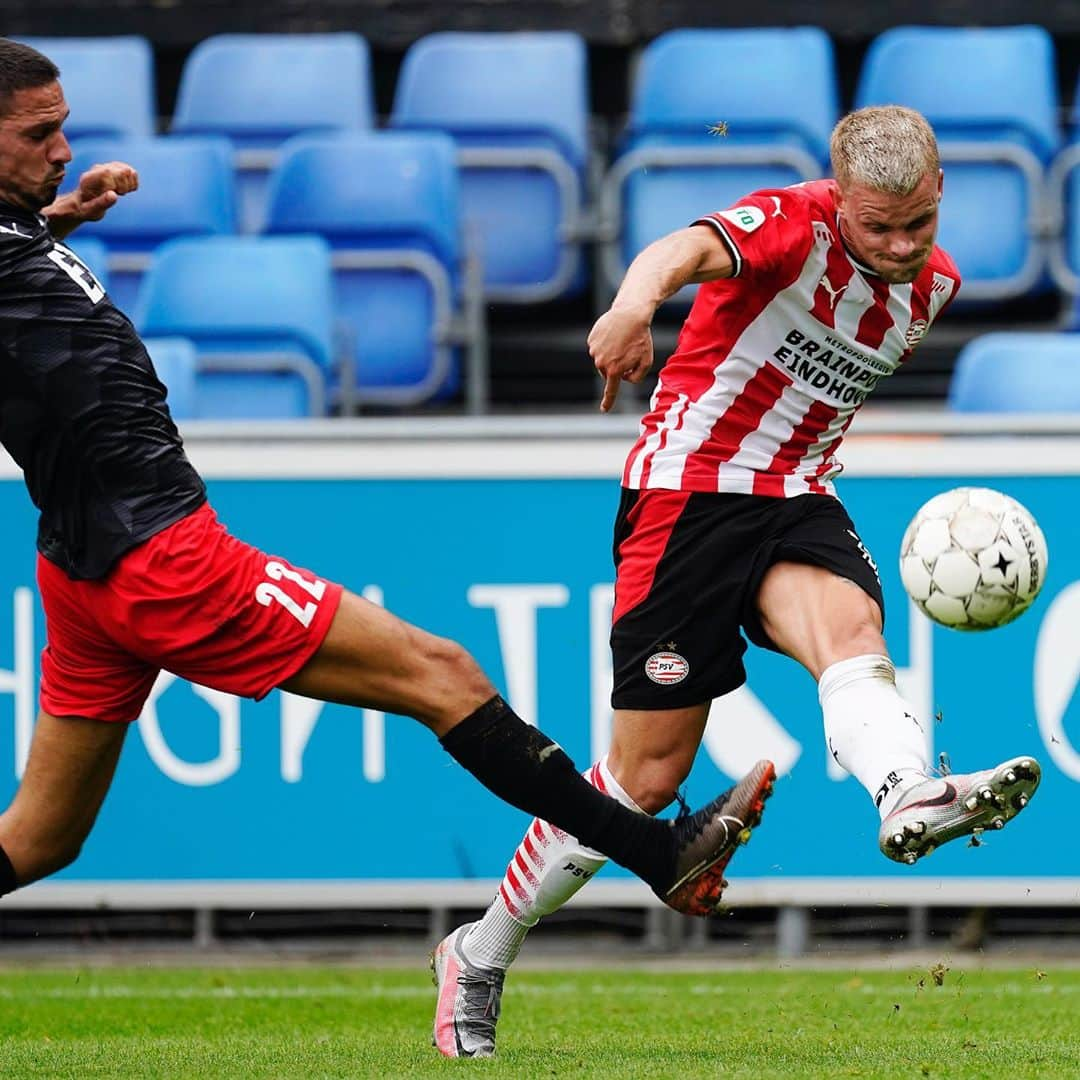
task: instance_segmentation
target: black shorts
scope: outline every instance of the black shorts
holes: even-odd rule
[[[746,677],[742,657],[747,647],[740,630],[756,645],[778,651],[761,626],[755,600],[763,577],[773,563],[785,560],[819,565],[857,584],[885,611],[877,569],[841,503],[832,496],[810,494],[789,498],[736,494],[624,489],[614,530],[616,585],[611,642],[614,672],[612,706],[618,709],[658,709],[679,708],[707,702],[744,684]]]

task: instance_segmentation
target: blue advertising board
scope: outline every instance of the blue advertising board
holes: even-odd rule
[[[738,876],[762,879],[1080,879],[1080,847],[1062,839],[1080,792],[1080,516],[1080,477],[1058,475],[938,476],[844,479],[839,491],[880,568],[888,612],[886,635],[907,696],[922,713],[941,717],[933,726],[935,751],[946,750],[956,771],[984,768],[1015,754],[1034,754],[1044,763],[1043,787],[1023,817],[975,850],[954,844],[912,869],[892,864],[877,851],[877,813],[858,783],[828,768],[815,683],[792,661],[751,648],[748,688],[717,702],[686,792],[692,804],[712,796],[758,756],[773,756],[783,772],[757,837],[738,858]],[[452,762],[426,730],[412,720],[310,702],[276,692],[259,704],[205,691],[165,676],[127,742],[112,790],[80,859],[59,877],[67,882],[363,882],[498,879],[527,821],[499,802]],[[610,727],[607,643],[611,598],[610,530],[619,490],[610,478],[210,478],[211,498],[221,518],[239,537],[347,585],[420,626],[463,642],[522,715],[539,723],[583,768],[605,749]],[[900,585],[896,556],[903,527],[926,498],[967,482],[1006,490],[1033,511],[1051,550],[1047,584],[1035,606],[1014,624],[991,632],[964,634],[934,627],[910,607]],[[17,786],[36,705],[37,663],[45,628],[34,588],[34,512],[17,478],[0,481],[0,694],[0,798],[5,803]]]

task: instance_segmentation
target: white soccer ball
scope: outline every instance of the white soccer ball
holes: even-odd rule
[[[1003,493],[987,488],[966,487],[949,490],[932,498],[918,510],[904,534],[901,545],[900,570],[902,581],[909,596],[930,619],[944,626],[961,630],[986,630],[1012,622],[1033,603],[1045,580],[1049,555],[1044,536],[1031,514],[1019,503]]]

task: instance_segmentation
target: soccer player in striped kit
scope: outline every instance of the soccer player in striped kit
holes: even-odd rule
[[[431,730],[449,754],[499,798],[579,834],[642,877],[677,911],[704,913],[716,906],[726,861],[761,810],[760,769],[693,815],[675,820],[646,820],[584,780],[558,745],[514,714],[463,646],[427,633],[341,587],[240,541],[217,520],[200,477],[188,460],[149,356],[131,324],[85,265],[60,241],[85,221],[101,219],[122,198],[137,197],[138,175],[123,161],[94,165],[68,194],[57,194],[72,154],[62,129],[69,113],[55,64],[29,46],[0,38],[0,441],[22,468],[39,517],[37,572],[48,637],[42,661],[39,713],[24,775],[11,803],[0,815],[0,897],[59,870],[77,857],[108,791],[130,723],[137,719],[161,669],[214,689],[260,699],[276,687],[317,699],[411,716]]]
[[[1001,827],[1025,806],[1040,780],[1039,764],[1026,756],[974,774],[934,776],[929,763],[924,723],[898,693],[883,634],[883,599],[875,565],[834,491],[838,448],[858,408],[878,383],[901,365],[959,290],[960,276],[950,257],[935,245],[942,177],[934,132],[920,113],[889,105],[859,110],[841,119],[830,140],[834,179],[757,192],[650,245],[632,263],[610,309],[595,323],[587,345],[604,383],[601,409],[611,409],[622,381],[639,382],[653,364],[651,323],[658,306],[688,283],[701,286],[626,462],[615,530],[616,585],[612,635],[614,724],[610,752],[586,774],[596,786],[638,812],[653,814],[669,804],[691,768],[713,700],[745,683],[743,637],[796,659],[817,680],[829,752],[866,788],[880,815],[879,847],[888,858],[910,864],[943,843],[979,829]],[[573,838],[536,820],[513,857],[496,897],[481,921],[458,928],[438,946],[434,957],[439,997],[434,1040],[444,1054],[492,1055],[503,979],[531,926],[566,902],[606,861]]]

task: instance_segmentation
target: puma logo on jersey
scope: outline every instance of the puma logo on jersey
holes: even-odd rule
[[[23,238],[31,238],[30,234],[21,231],[16,224],[12,223],[11,226],[0,225],[0,232],[11,235],[17,236]]]
[[[774,195],[768,197],[775,203],[775,209],[770,216],[770,219],[779,217],[786,220],[786,214],[782,211],[780,198]]]
[[[830,310],[835,310],[838,300],[848,287],[847,283],[837,288],[833,287],[826,273],[822,275],[819,285],[827,292],[830,298]]]

